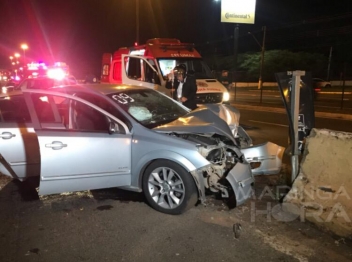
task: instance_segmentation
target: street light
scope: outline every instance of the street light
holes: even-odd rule
[[[10,62],[11,60],[11,65],[15,65],[15,62],[13,62],[13,58],[15,58],[13,56],[9,56]]]
[[[20,55],[19,53],[15,53],[14,56],[16,58],[16,62],[12,62],[13,65],[19,64],[18,57],[19,59]]]
[[[18,59],[20,56],[20,54],[19,53],[15,53],[14,55],[16,58],[16,62],[18,65]]]
[[[24,43],[24,44],[21,45],[21,47],[23,51],[23,64],[25,65],[26,62],[25,51],[26,50],[28,49],[28,45]]]
[[[264,26],[262,27],[263,35],[263,39],[262,46],[259,42],[254,35],[250,32],[248,32],[254,39],[261,49],[261,59],[260,68],[258,84],[258,89],[260,89],[260,103],[262,103],[262,87],[263,81],[262,83],[262,78],[264,63],[265,45],[266,30],[266,26]]]

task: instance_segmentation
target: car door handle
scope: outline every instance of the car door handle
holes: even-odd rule
[[[16,136],[16,135],[9,132],[3,132],[0,136],[2,139],[11,139],[11,138]]]
[[[45,147],[50,148],[54,149],[52,150],[57,150],[61,149],[68,146],[66,145],[68,144],[63,144],[62,142],[58,141],[54,141],[50,144],[45,144]]]

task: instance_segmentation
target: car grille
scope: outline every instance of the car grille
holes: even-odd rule
[[[220,103],[222,102],[222,98],[223,94],[221,93],[208,93],[204,94],[196,94],[196,103],[198,104],[215,103]]]

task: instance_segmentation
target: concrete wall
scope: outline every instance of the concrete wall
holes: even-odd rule
[[[300,166],[300,173],[294,182],[291,190],[286,196],[284,200],[284,205],[287,210],[300,216],[300,220],[307,220],[312,222],[323,228],[333,232],[338,235],[346,237],[352,237],[352,137],[352,133],[348,133],[323,129],[313,129],[307,141],[304,154]]]

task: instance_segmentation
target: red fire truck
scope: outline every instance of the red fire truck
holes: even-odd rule
[[[226,88],[212,76],[211,70],[194,47],[194,44],[180,42],[180,40],[171,38],[155,38],[147,41],[146,44],[129,47],[120,48],[112,54],[104,52],[102,60],[101,83],[117,83],[130,84],[149,87],[160,91],[170,96],[170,90],[165,88],[166,80],[166,75],[170,73],[176,65],[182,64],[186,65],[187,71],[195,74],[198,89],[197,94],[197,104],[212,103],[221,103],[229,101],[229,94]]]

